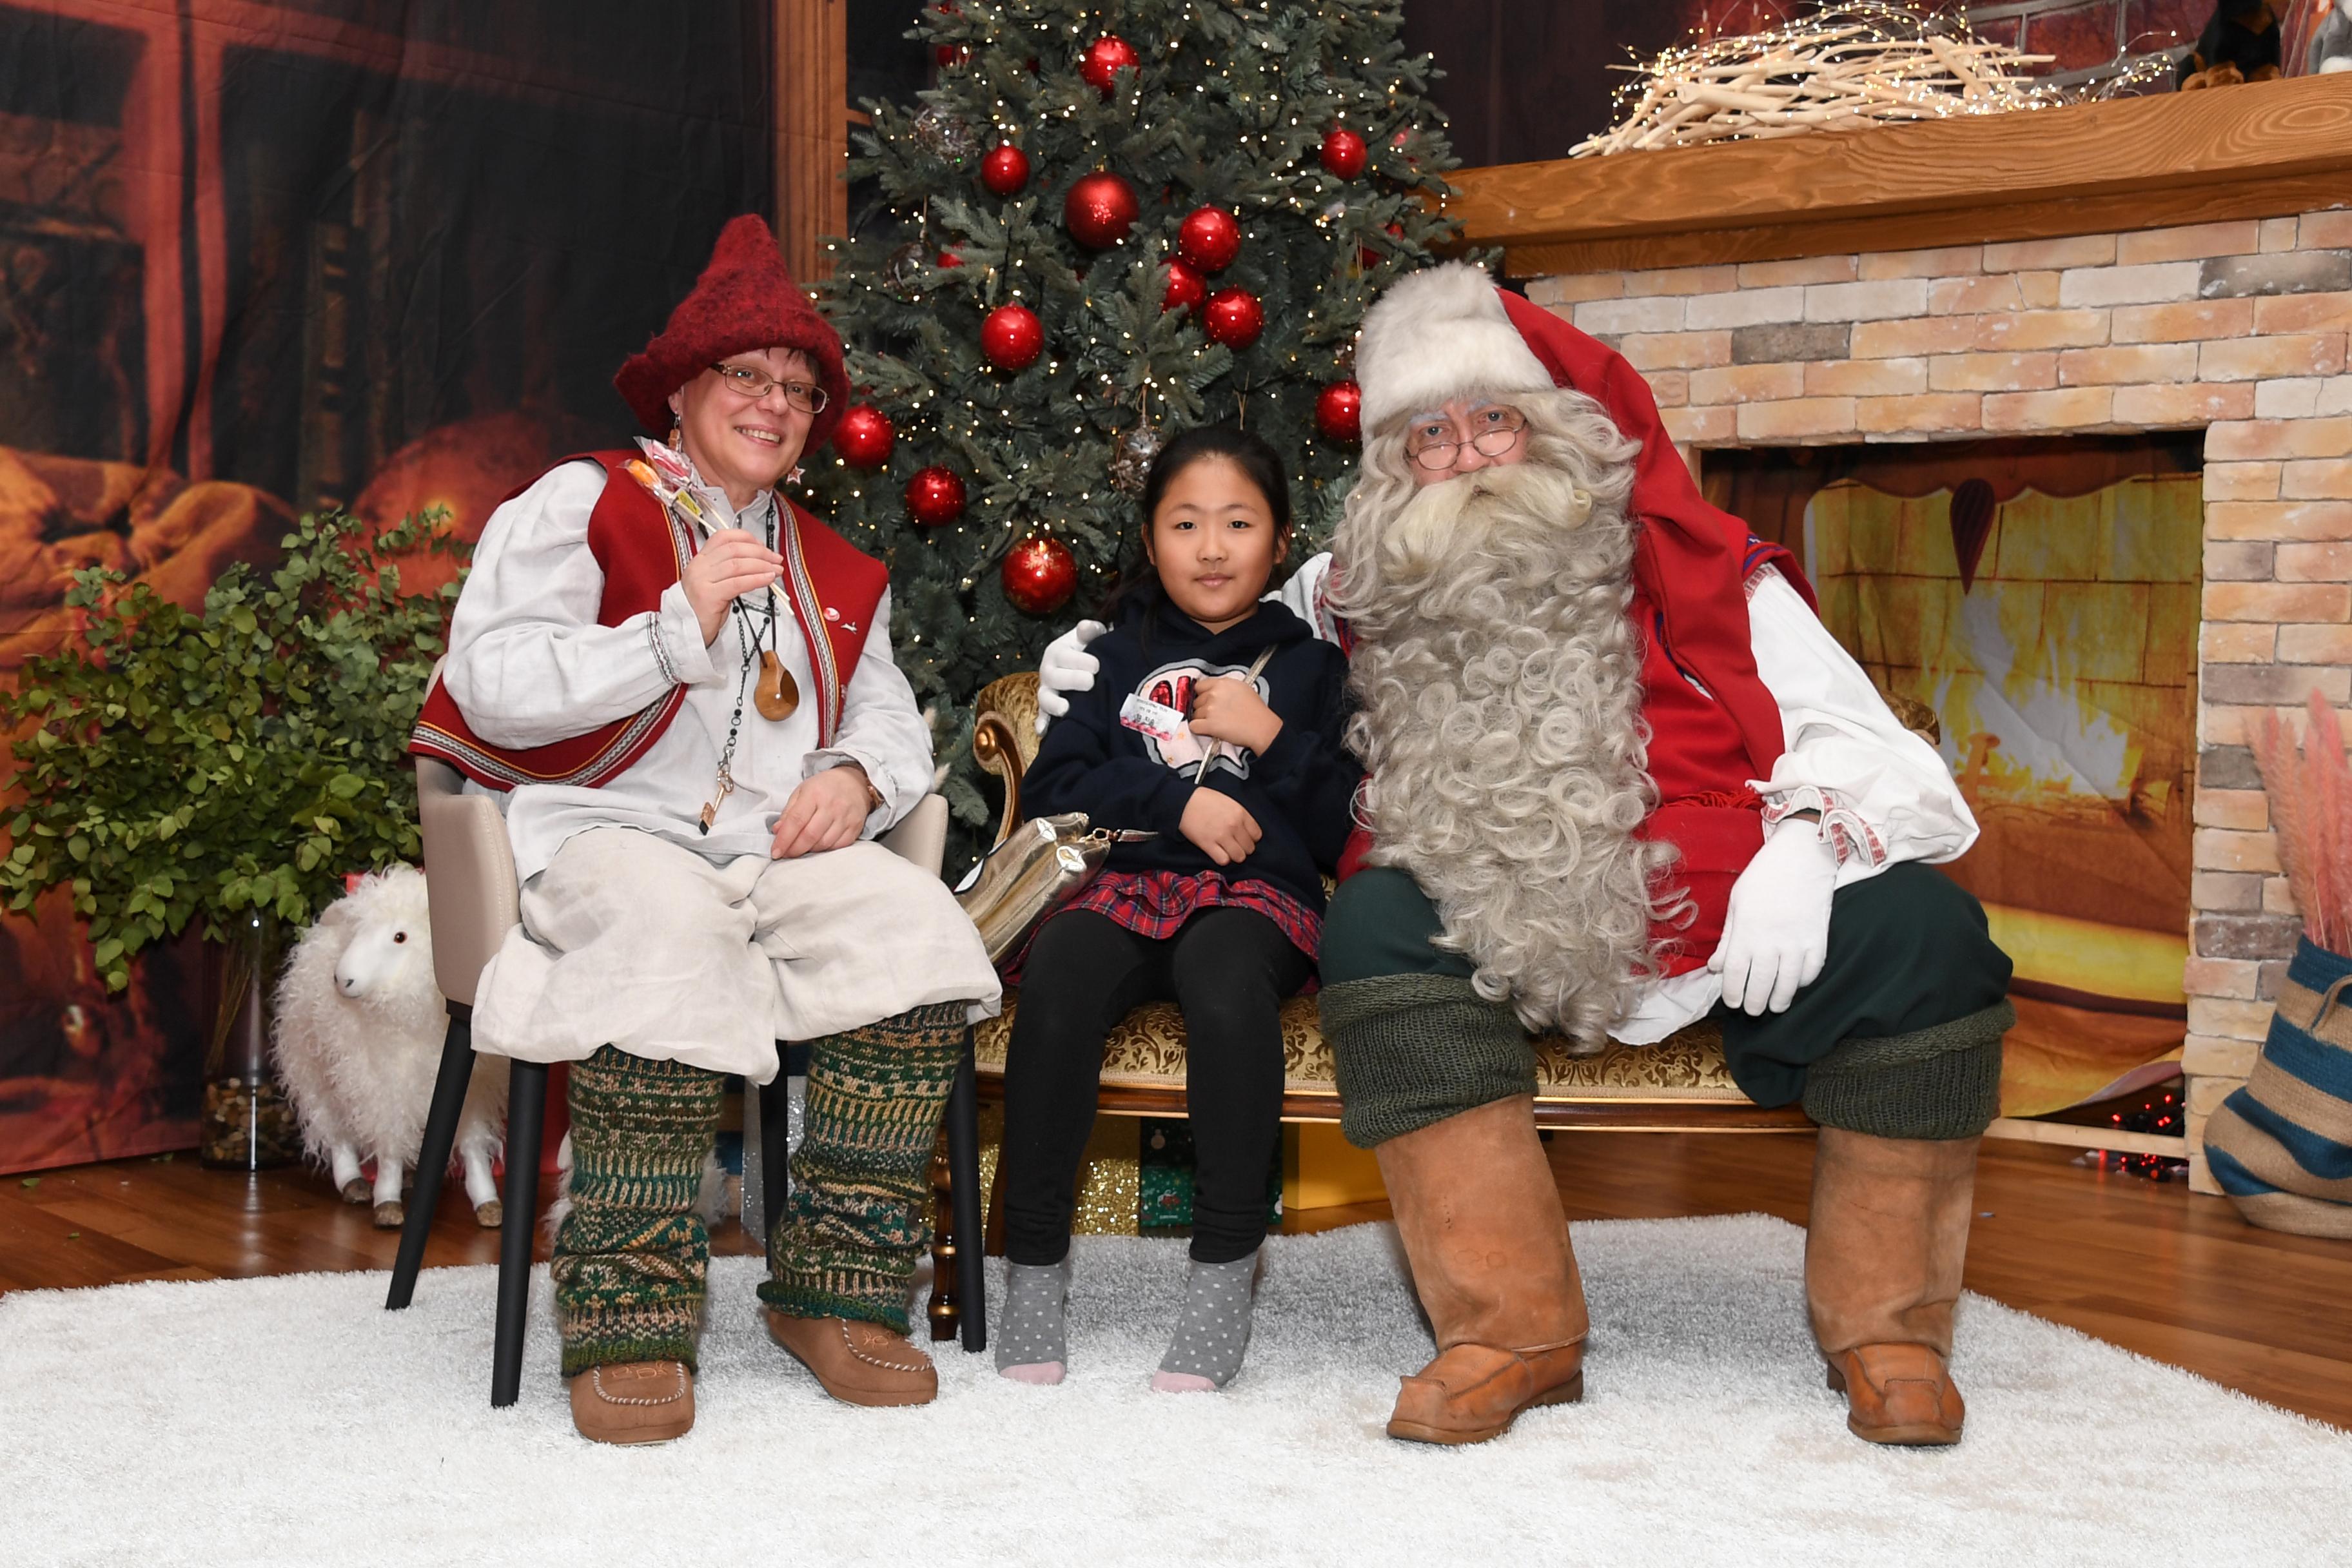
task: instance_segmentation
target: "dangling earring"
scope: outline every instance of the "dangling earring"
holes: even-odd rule
[[[682,428],[674,415],[673,426],[667,437],[667,446],[673,449],[679,449],[682,446]]]

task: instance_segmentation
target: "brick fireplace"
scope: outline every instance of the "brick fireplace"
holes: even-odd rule
[[[2192,1184],[2212,1191],[2200,1157],[2203,1116],[2249,1072],[2298,931],[2245,736],[2251,719],[2318,691],[2338,710],[2352,709],[2352,78],[2324,78],[2031,114],[1470,173],[1454,207],[1475,243],[1500,244],[1529,297],[1616,345],[1649,378],[1671,429],[1702,472],[1711,448],[2201,431],[2204,507],[2185,1047]]]

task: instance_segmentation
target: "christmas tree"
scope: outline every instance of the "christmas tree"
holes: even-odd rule
[[[957,820],[973,827],[988,819],[969,752],[971,700],[989,680],[1034,666],[1045,643],[1094,606],[1139,552],[1137,495],[1153,452],[1176,429],[1229,420],[1262,434],[1293,462],[1294,562],[1318,547],[1337,520],[1358,447],[1351,350],[1362,310],[1388,279],[1429,261],[1454,230],[1433,207],[1454,163],[1426,88],[1433,68],[1402,49],[1398,0],[954,0],[926,10],[917,33],[935,51],[937,83],[912,104],[873,102],[848,173],[874,198],[837,243],[824,304],[847,342],[855,397],[832,451],[809,468],[811,505],[891,566],[896,657],[935,720]]]

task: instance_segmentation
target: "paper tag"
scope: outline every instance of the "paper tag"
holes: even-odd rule
[[[1118,720],[1122,726],[1152,737],[1164,744],[1173,742],[1188,732],[1187,717],[1181,710],[1146,698],[1139,693],[1130,693],[1122,704]]]

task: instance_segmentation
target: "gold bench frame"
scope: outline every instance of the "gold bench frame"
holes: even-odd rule
[[[1719,1028],[1704,1021],[1646,1047],[1612,1045],[1598,1056],[1572,1057],[1556,1037],[1538,1042],[1538,1126],[1625,1131],[1786,1132],[1812,1126],[1798,1106],[1767,1110],[1748,1100],[1730,1081],[1722,1059]],[[1107,1043],[1099,1106],[1105,1112],[1139,1116],[1181,1116],[1185,1110],[1182,1023],[1172,1003],[1154,1003],[1138,1009],[1115,1028]],[[972,749],[982,767],[1003,781],[1006,796],[996,839],[1000,844],[1024,820],[1020,784],[1039,746],[1034,723],[1037,676],[1026,672],[993,681],[979,694]],[[1286,1069],[1282,1117],[1286,1121],[1338,1121],[1339,1099],[1312,996],[1290,998],[1282,1010]],[[975,1056],[982,1097],[1002,1100],[1003,1064],[1018,994],[1008,988],[1003,1015],[975,1031]],[[1897,710],[1912,728],[1935,720]]]

